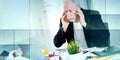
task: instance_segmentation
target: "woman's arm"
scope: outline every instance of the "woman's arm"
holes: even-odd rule
[[[63,29],[62,25],[63,26],[60,18],[60,24],[59,29],[57,33],[54,38],[54,45],[57,47],[63,46],[61,45],[66,42],[65,38],[65,34],[66,32],[65,33]]]

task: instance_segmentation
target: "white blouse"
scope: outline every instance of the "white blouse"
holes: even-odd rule
[[[87,48],[87,46],[84,34],[83,29],[83,28],[79,22],[73,22],[74,30],[74,35],[75,41],[78,45],[79,47],[83,48]]]

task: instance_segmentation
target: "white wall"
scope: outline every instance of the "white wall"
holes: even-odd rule
[[[0,29],[28,29],[29,27],[29,22],[28,24],[29,21],[29,17],[28,19],[29,15],[28,16],[29,12],[29,2],[28,1],[30,0],[0,0]]]

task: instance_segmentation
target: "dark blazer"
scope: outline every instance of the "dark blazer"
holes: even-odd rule
[[[81,9],[85,17],[85,20],[87,24],[85,28],[83,26],[83,29],[85,37],[86,42],[88,47],[94,47],[94,46],[98,47],[102,47],[109,46],[110,42],[109,44],[110,40],[109,42],[109,37],[110,35],[108,30],[104,24],[98,11],[93,10],[89,10]],[[56,34],[53,41],[54,41],[54,45],[57,47],[63,46],[61,45],[67,41],[68,42],[70,42],[72,40],[74,40],[74,35],[73,22],[70,22],[69,26],[68,27],[66,32],[63,31],[61,19],[60,21],[60,25],[58,33]]]

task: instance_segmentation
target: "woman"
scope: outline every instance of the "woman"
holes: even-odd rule
[[[62,18],[60,20],[60,27],[58,32],[54,38],[54,45],[57,47],[63,46],[61,45],[67,41],[68,43],[72,40],[75,40],[80,46],[82,45],[83,47],[85,43],[87,43],[87,47],[104,47],[109,46],[109,35],[110,35],[108,30],[106,28],[102,21],[101,17],[99,13],[99,12],[91,10],[85,10],[80,7],[80,4],[78,4],[77,5],[76,0],[66,0],[64,4],[64,10]],[[77,29],[79,30],[76,30]]]

